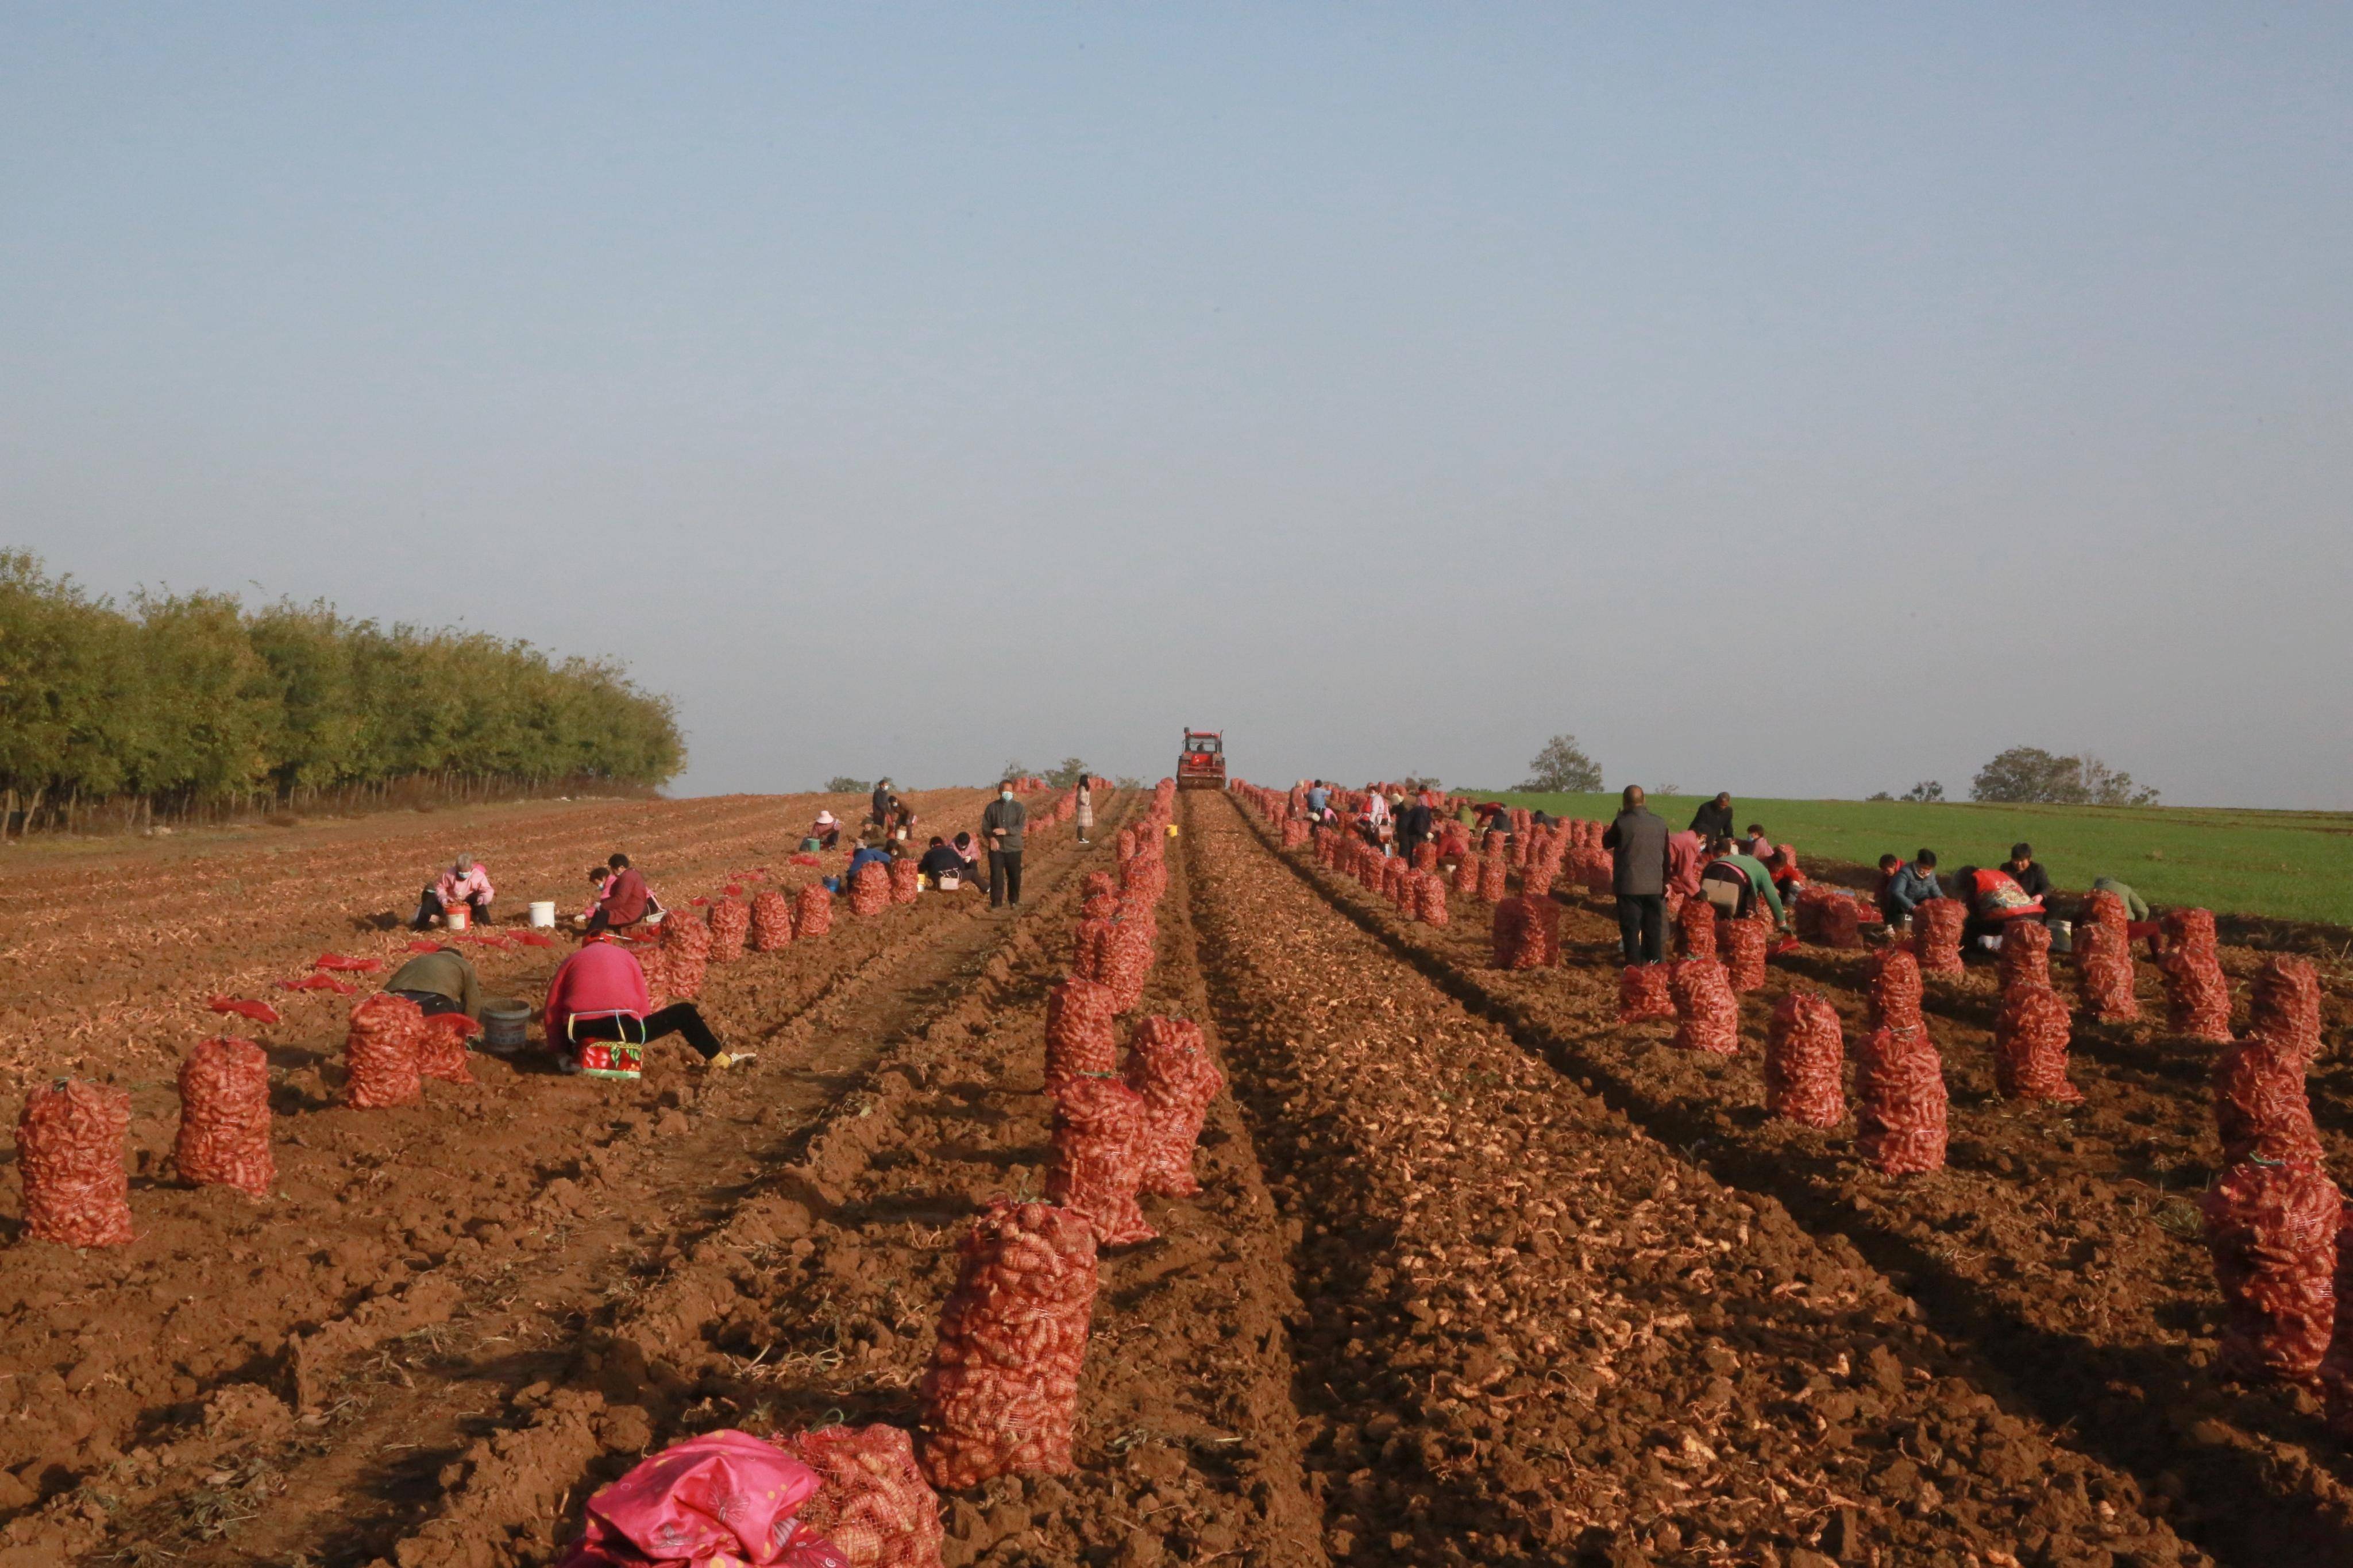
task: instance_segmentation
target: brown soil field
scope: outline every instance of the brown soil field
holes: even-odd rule
[[[1614,923],[1603,900],[1566,893],[1565,963],[1525,974],[1491,967],[1486,905],[1458,898],[1450,927],[1418,925],[1271,837],[1235,798],[1180,795],[1145,1013],[1193,1017],[1228,1078],[1200,1141],[1198,1197],[1145,1200],[1156,1239],[1104,1249],[1070,1476],[1008,1478],[941,1498],[948,1564],[1770,1564],[1777,1568],[2353,1562],[2352,1468],[2306,1395],[2221,1384],[2210,1371],[2219,1303],[2188,1205],[2217,1163],[2201,1048],[2146,1026],[2077,1026],[2073,1113],[2015,1110],[1990,1093],[1990,973],[1929,982],[1928,1010],[1954,1095],[1952,1168],[1892,1183],[1854,1160],[1850,1128],[1818,1133],[1767,1121],[1757,1074],[1766,1011],[1791,985],[1816,987],[1856,1022],[1859,959],[1810,948],[1774,963],[1767,990],[1743,1000],[1744,1055],[1704,1060],[1666,1048],[1664,1026],[1619,1027]],[[1033,833],[1024,904],[938,894],[710,971],[702,1005],[724,1039],[757,1059],[721,1073],[658,1046],[642,1084],[596,1083],[477,1054],[472,1086],[428,1083],[423,1104],[364,1112],[340,1102],[343,996],[274,990],[325,952],[396,959],[416,888],[458,848],[480,854],[498,879],[502,922],[535,896],[581,907],[586,865],[624,847],[673,906],[758,867],[786,886],[833,869],[790,867],[790,847],[824,796],[523,804],[2,858],[13,892],[0,939],[19,979],[5,1004],[8,1098],[68,1070],[131,1090],[133,1245],[79,1254],[25,1238],[16,1181],[0,1193],[0,1568],[72,1563],[295,1568],[538,1568],[578,1533],[586,1495],[671,1440],[721,1427],[782,1435],[834,1418],[911,1426],[958,1238],[988,1197],[1043,1190],[1051,1106],[1042,1089],[1046,992],[1068,972],[1082,874],[1116,868],[1112,837],[1145,802],[1104,796],[1091,849],[1062,827]],[[280,1179],[269,1200],[182,1186],[171,1172],[177,1060],[199,1039],[227,1031],[269,1050]],[[563,948],[477,948],[488,990],[537,1000]],[[2340,1061],[2312,1078],[2332,1154],[2352,1132]],[[915,799],[928,823],[968,826],[984,795],[946,790]],[[284,1021],[253,1027],[206,1009],[216,993],[270,1000]]]

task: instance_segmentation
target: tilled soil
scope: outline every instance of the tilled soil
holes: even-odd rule
[[[1304,1223],[1300,1293],[1314,1305],[1298,1352],[1314,1400],[1309,1460],[1335,1559],[1377,1562],[2105,1563],[2203,1562],[2147,1504],[2137,1481],[2032,1415],[2004,1380],[1920,1321],[1918,1310],[1840,1237],[1812,1235],[1778,1202],[1729,1187],[1461,1006],[1290,874],[1229,800],[1188,799],[1206,945],[1230,1055],[1280,1200]]]

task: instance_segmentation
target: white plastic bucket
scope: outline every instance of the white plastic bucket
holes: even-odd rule
[[[530,928],[539,930],[550,930],[555,926],[555,903],[552,900],[531,901],[528,906]]]

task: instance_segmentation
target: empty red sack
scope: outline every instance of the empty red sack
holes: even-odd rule
[[[256,1197],[267,1196],[276,1176],[270,1142],[271,1117],[267,1056],[257,1045],[242,1039],[220,1037],[200,1042],[185,1059],[177,1074],[181,1112],[174,1161],[182,1178],[196,1185],[229,1185]]]
[[[1675,961],[1670,967],[1670,985],[1679,1023],[1672,1043],[1677,1048],[1728,1057],[1738,1053],[1738,1005],[1724,965],[1713,958],[1691,958]]]
[[[1947,1153],[1948,1096],[1941,1073],[1941,1059],[1923,1025],[1875,1028],[1858,1050],[1857,1093],[1857,1142],[1863,1158],[1884,1175],[1928,1173],[1943,1167]]]
[[[1670,967],[1662,963],[1627,965],[1621,973],[1619,1021],[1622,1025],[1674,1018],[1676,1011],[1672,991]]]
[[[1775,1006],[1768,1026],[1764,1071],[1767,1110],[1773,1115],[1819,1128],[1833,1127],[1844,1119],[1846,1111],[1841,1072],[1843,1055],[1842,1028],[1835,1007],[1820,994],[1792,991]]]
[[[2252,1162],[2232,1166],[2201,1201],[2205,1237],[2226,1309],[2218,1363],[2226,1375],[2252,1381],[2304,1382],[2316,1373],[2333,1333],[2336,1313],[2335,1278],[2342,1205],[2339,1191],[2316,1163],[2299,1160],[2278,1165]]]
[[[29,1094],[16,1127],[16,1145],[27,1235],[34,1239],[76,1247],[123,1246],[133,1240],[123,1146],[130,1115],[130,1096],[124,1091],[67,1078]]]
[[[2005,993],[1996,1018],[1994,1064],[1997,1089],[2004,1098],[2075,1103],[2084,1098],[2067,1078],[2068,1050],[2073,1019],[2065,1002],[2051,987],[2024,985]]]
[[[385,1108],[416,1101],[421,1094],[417,1048],[424,1017],[417,1004],[406,998],[380,993],[363,1001],[350,1015],[345,1050],[347,1076],[344,1097],[350,1105],[365,1109]]]

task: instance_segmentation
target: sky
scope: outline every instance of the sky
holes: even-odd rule
[[[2177,803],[2353,808],[2353,6],[798,5],[53,6],[0,3],[0,537],[98,590],[227,588],[613,657],[678,704],[691,754],[679,793],[811,789],[836,773],[946,784],[1079,754],[1107,773],[1167,773],[1185,726],[1223,729],[1237,775],[1515,784],[1547,735],[1573,732],[1618,784],[1824,797],[1968,778],[2006,745],[2092,752]]]

